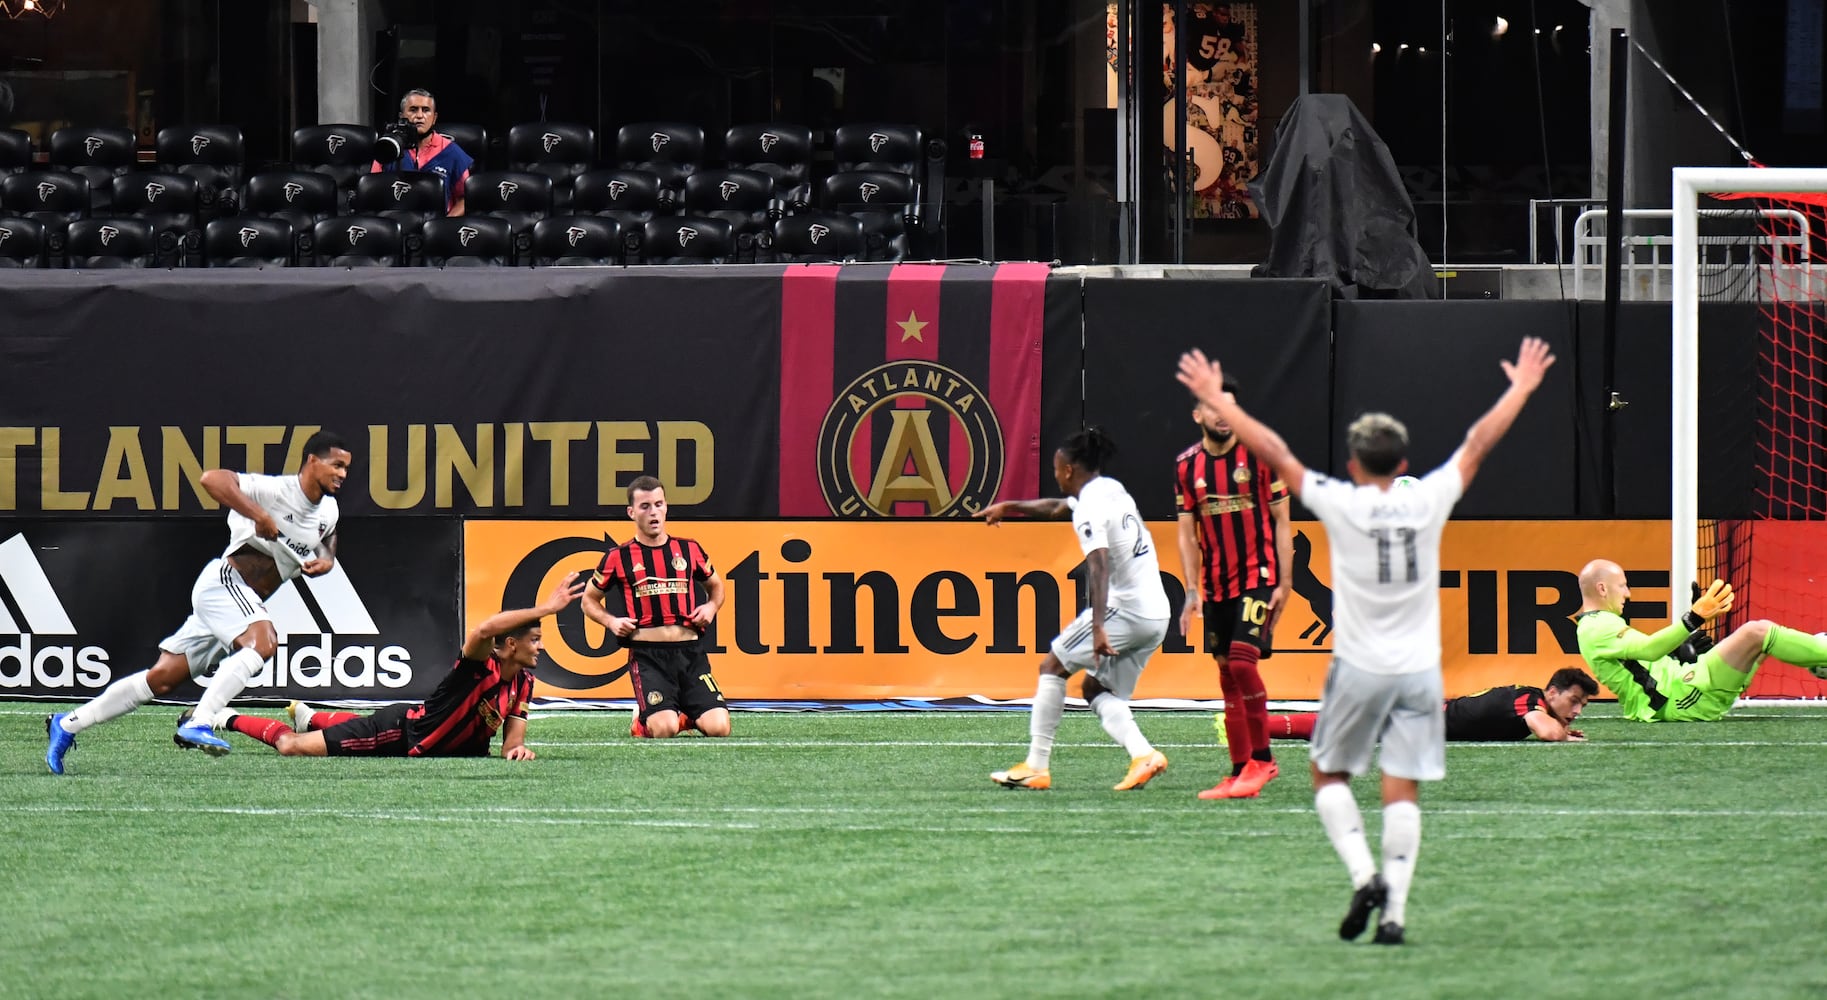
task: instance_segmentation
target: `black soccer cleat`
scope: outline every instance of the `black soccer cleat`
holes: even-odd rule
[[[1354,891],[1348,911],[1340,925],[1339,932],[1341,939],[1349,941],[1357,939],[1368,926],[1370,914],[1384,905],[1387,897],[1387,886],[1380,873],[1372,875],[1372,879]]]
[[[1384,922],[1379,924],[1373,939],[1373,943],[1389,945],[1400,945],[1404,943],[1404,926],[1393,922]]]

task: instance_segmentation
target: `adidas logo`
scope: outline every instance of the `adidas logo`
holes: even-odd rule
[[[36,686],[58,688],[106,686],[112,679],[107,650],[94,645],[55,644],[56,639],[75,640],[77,631],[24,534],[17,534],[0,545],[0,585],[12,603],[0,599],[0,688]]]
[[[402,646],[373,643],[342,644],[344,638],[377,637],[381,631],[338,559],[329,572],[314,578],[297,577],[285,584],[265,602],[280,640],[274,658],[252,677],[249,686],[326,688],[331,686],[365,688],[400,688],[412,682],[410,652]]]

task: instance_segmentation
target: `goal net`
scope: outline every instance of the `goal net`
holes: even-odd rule
[[[1827,169],[1685,168],[1674,170],[1673,269],[1673,499],[1671,567],[1675,604],[1681,604],[1688,580],[1728,579],[1739,594],[1732,614],[1712,630],[1720,637],[1747,620],[1763,618],[1806,632],[1827,631],[1827,253]],[[1745,438],[1752,450],[1751,495],[1728,516],[1699,508],[1698,426],[1707,409],[1700,387],[1698,348],[1703,300],[1747,300],[1757,313],[1755,426]],[[1754,698],[1827,698],[1827,682],[1789,664],[1767,659],[1746,696]],[[1706,220],[1722,209],[1739,209],[1755,238],[1747,241],[1749,253],[1720,265],[1709,260]]]

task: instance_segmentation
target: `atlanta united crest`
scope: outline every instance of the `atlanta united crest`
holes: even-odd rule
[[[1004,470],[1004,450],[999,422],[983,391],[958,371],[926,360],[905,360],[886,363],[860,376],[837,395],[821,426],[818,449],[820,484],[832,512],[846,517],[971,517],[993,501]]]

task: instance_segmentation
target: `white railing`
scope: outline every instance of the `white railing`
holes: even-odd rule
[[[1580,212],[1603,207],[1603,199],[1579,198],[1529,199],[1529,250],[1528,263],[1571,263],[1569,240],[1571,233],[1567,225],[1569,211]],[[1554,256],[1544,258],[1541,244],[1541,217],[1545,212],[1552,225]]]
[[[1758,218],[1783,220],[1790,228],[1787,233],[1713,236],[1696,236],[1695,245],[1698,267],[1719,270],[1738,268],[1749,274],[1762,262],[1810,270],[1811,258],[1809,223],[1804,213],[1791,209],[1702,209],[1698,218]],[[1673,233],[1642,235],[1627,232],[1624,237],[1625,258],[1621,265],[1624,298],[1663,301],[1672,296]],[[1602,225],[1608,214],[1605,209],[1593,209],[1582,212],[1574,223],[1574,299],[1587,299],[1589,271],[1596,290],[1592,297],[1602,297],[1608,238]],[[1626,220],[1670,220],[1672,229],[1673,211],[1668,209],[1635,209],[1622,212]],[[1746,287],[1757,289],[1755,280]]]

